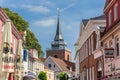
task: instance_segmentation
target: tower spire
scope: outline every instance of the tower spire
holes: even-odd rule
[[[57,25],[56,34],[54,40],[54,42],[52,44],[52,48],[59,49],[62,47],[63,48],[67,47],[66,46],[66,43],[65,43],[63,38],[62,35],[60,21],[60,10],[61,9],[57,8],[58,14],[57,13],[58,17],[58,20]]]
[[[58,40],[64,40],[62,36],[61,30],[60,19],[60,10],[61,9],[57,8],[58,14],[58,18],[57,27],[56,34],[54,39],[55,41]]]

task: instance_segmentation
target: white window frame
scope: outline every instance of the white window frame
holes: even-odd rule
[[[89,69],[90,71],[89,72],[90,80],[91,80],[92,76],[91,78],[91,66]]]
[[[114,21],[117,20],[118,16],[118,4],[116,3],[114,7]]]
[[[108,21],[109,27],[112,23],[112,11],[110,10],[108,14],[109,18],[108,16]]]
[[[14,38],[14,46],[13,53],[16,54],[16,38]]]
[[[94,65],[92,68],[92,80],[94,80]]]

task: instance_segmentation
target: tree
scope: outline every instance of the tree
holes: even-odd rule
[[[13,12],[9,9],[7,8],[3,8],[3,9],[8,16],[12,21],[14,25],[15,25],[18,30],[19,31],[23,31],[27,30],[29,25],[27,21],[25,21],[22,17],[18,15],[18,13]]]
[[[38,76],[39,80],[47,80],[47,76],[46,72],[41,71]]]
[[[63,72],[59,73],[58,77],[59,77],[60,80],[67,80],[67,74]]]
[[[8,16],[11,20],[19,32],[20,31],[27,31],[26,42],[25,48],[26,46],[28,49],[33,48],[37,50],[38,52],[38,56],[43,57],[44,53],[43,54],[42,48],[37,39],[33,32],[28,29],[29,25],[27,21],[22,18],[18,13],[13,12],[9,9],[7,8],[3,8],[3,9]]]

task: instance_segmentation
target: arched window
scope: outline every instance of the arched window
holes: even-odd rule
[[[69,55],[67,55],[67,59],[69,62]]]

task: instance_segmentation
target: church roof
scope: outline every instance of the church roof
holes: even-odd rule
[[[58,18],[57,26],[56,33],[54,40],[56,41],[57,40],[63,40],[62,34],[61,31],[61,27],[59,19],[59,15]]]
[[[66,43],[63,38],[62,35],[60,23],[59,13],[58,15],[58,20],[57,25],[56,34],[54,40],[51,45],[52,47],[52,49],[57,49],[57,50],[61,49],[65,49],[67,45],[66,44]]]

